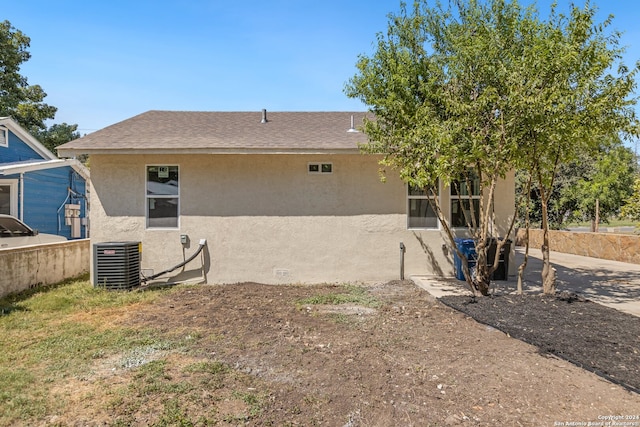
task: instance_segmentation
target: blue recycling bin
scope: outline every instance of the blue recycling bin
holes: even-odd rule
[[[476,264],[476,256],[475,243],[473,239],[463,238],[455,238],[454,240],[457,248],[459,249],[462,254],[466,256],[468,262],[468,266],[471,270]],[[459,257],[456,251],[454,251],[454,259],[455,275],[458,280],[465,280],[463,268],[462,264],[463,260]]]

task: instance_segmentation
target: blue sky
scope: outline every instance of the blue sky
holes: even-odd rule
[[[31,38],[31,59],[21,67],[30,84],[40,84],[48,95],[45,102],[58,108],[54,123],[78,124],[81,134],[89,133],[151,109],[207,111],[259,111],[263,108],[273,111],[347,111],[367,109],[358,101],[347,98],[343,92],[344,84],[354,73],[358,54],[372,54],[376,33],[386,31],[388,12],[398,12],[400,0],[232,0],[183,0],[179,1],[123,0],[96,1],[78,0],[22,0],[2,2],[2,18]],[[626,65],[633,65],[640,57],[638,20],[640,16],[640,3],[636,0],[602,0],[591,3],[599,7],[598,22],[614,14],[613,28],[624,32],[622,43],[627,46]],[[548,16],[550,0],[537,1],[542,18]],[[565,9],[571,2],[559,0],[560,9]]]

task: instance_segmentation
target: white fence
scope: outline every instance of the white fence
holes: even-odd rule
[[[39,245],[10,249],[0,249],[0,297],[39,286],[54,284],[70,278],[79,276],[89,271],[91,254],[89,238],[64,242]]]

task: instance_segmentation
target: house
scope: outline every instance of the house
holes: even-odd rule
[[[64,236],[69,239],[84,238],[88,236],[86,217],[88,206],[89,171],[76,159],[59,159],[10,117],[0,118],[0,214],[7,214],[17,217],[39,232]]]
[[[58,147],[58,153],[65,158],[86,154],[90,156],[92,179],[92,243],[142,241],[142,268],[146,274],[155,274],[177,264],[195,252],[200,239],[207,239],[205,255],[184,269],[202,269],[207,283],[234,283],[244,281],[257,281],[265,283],[302,283],[392,279],[401,277],[401,244],[406,248],[403,257],[405,274],[453,275],[453,256],[448,242],[428,204],[427,195],[411,190],[390,170],[385,183],[380,180],[379,156],[361,154],[357,144],[367,143],[367,136],[354,128],[362,121],[365,113],[335,112],[263,112],[202,112],[148,111]],[[512,174],[498,184],[495,231],[505,232],[514,206],[514,179]],[[457,206],[448,193],[450,187],[440,184],[440,198],[447,214],[457,219]]]

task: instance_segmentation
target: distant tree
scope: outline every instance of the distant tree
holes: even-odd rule
[[[581,152],[576,154],[573,160],[559,165],[557,174],[551,192],[548,208],[548,220],[550,229],[562,229],[566,222],[581,221],[596,221],[596,203],[599,207],[599,217],[606,222],[609,217],[618,214],[623,202],[631,193],[636,165],[633,152],[622,144],[617,137],[602,145],[596,153]],[[542,218],[540,194],[538,184],[534,183],[530,190],[531,201],[529,214],[532,222],[540,224]],[[524,192],[527,184],[525,171],[519,171],[517,175],[517,192]],[[524,218],[525,203],[518,206],[520,218]]]
[[[75,139],[80,138],[81,134],[77,131],[78,125],[76,124],[70,125],[66,123],[59,124],[54,124],[47,129],[35,132],[34,135],[44,146],[55,154],[56,152],[55,148],[60,145]]]
[[[640,221],[640,175],[636,175],[633,186],[631,194],[625,201],[625,203],[621,209],[621,216],[628,218],[634,221]]]
[[[562,229],[566,221],[572,220],[577,208],[576,194],[572,193],[580,179],[592,173],[594,159],[586,153],[579,153],[576,159],[559,165],[557,175],[552,186],[547,209],[549,229]],[[537,180],[530,183],[528,181],[529,171],[520,169],[516,174],[516,193],[525,193],[529,187],[529,203],[522,198],[518,206],[518,218],[524,218],[527,213],[531,223],[540,227],[542,220],[542,211],[541,194]]]
[[[597,157],[594,164],[593,173],[586,177],[579,180],[576,187],[575,196],[577,200],[577,208],[575,214],[579,215],[581,219],[591,221],[593,231],[597,230],[597,218],[606,218],[619,214],[621,207],[631,194],[633,190],[635,167],[634,153],[628,148],[620,144],[609,149]]]

